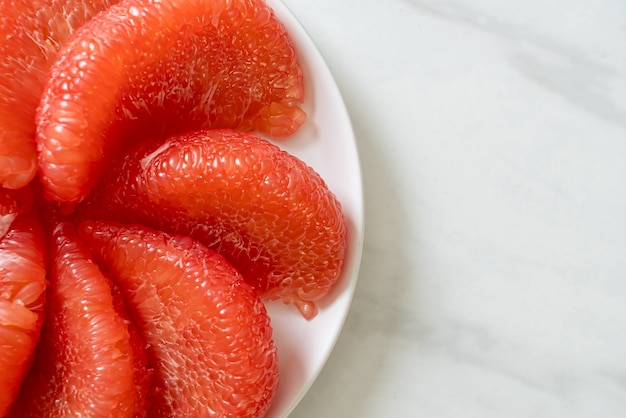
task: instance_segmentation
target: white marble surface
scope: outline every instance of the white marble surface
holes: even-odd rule
[[[291,418],[342,417],[562,417],[573,418],[626,417],[626,3],[622,0],[543,0],[521,1],[476,0],[284,0],[314,38],[334,74],[353,120],[364,173],[366,236],[360,277],[351,311],[340,339],[320,376]]]

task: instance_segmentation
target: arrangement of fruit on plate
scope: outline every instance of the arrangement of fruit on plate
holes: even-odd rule
[[[316,302],[334,287],[345,261],[347,228],[340,203],[324,181],[309,165],[278,147],[305,123],[303,70],[287,30],[264,0],[0,0],[0,315],[0,417],[83,416],[99,417],[184,416],[261,417],[267,413],[278,387],[278,352],[264,301],[281,300],[309,320],[316,320]]]

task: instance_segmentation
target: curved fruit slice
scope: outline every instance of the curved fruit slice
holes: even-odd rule
[[[37,157],[35,139],[35,119],[36,109],[39,103],[48,70],[61,46],[69,39],[73,32],[92,16],[117,2],[117,0],[0,0],[0,39],[4,40],[0,44],[0,186],[13,189],[25,186],[35,176],[37,169]]]
[[[50,241],[51,269],[49,273],[50,289],[48,296],[47,318],[42,330],[41,340],[37,348],[33,365],[10,415],[16,417],[69,416],[104,416],[128,417],[132,416],[137,396],[134,383],[134,361],[128,328],[124,320],[116,313],[108,280],[91,260],[89,252],[79,240],[73,225],[68,222],[58,222],[54,227]]]
[[[8,232],[0,241],[0,389],[0,416],[4,416],[17,394],[25,373],[30,365],[35,346],[39,338],[43,315],[46,283],[45,256],[45,245],[43,232],[35,215],[19,215]]]
[[[89,21],[61,51],[54,65],[42,99],[37,129],[40,168],[47,198],[75,204],[87,195],[118,148],[141,137],[166,135],[200,127],[215,128],[224,127],[259,131],[278,137],[290,135],[306,118],[297,105],[303,98],[302,72],[292,43],[285,29],[263,0],[164,0],[160,1],[126,0]]]
[[[277,356],[269,320],[262,302],[231,265],[221,256],[188,237],[168,235],[141,227],[96,221],[82,223],[79,232],[99,262],[110,271],[123,291],[132,315],[151,349],[151,357],[155,362],[151,416],[180,416],[261,417],[267,411],[277,388]]]
[[[311,319],[316,313],[314,302],[326,294],[338,279],[344,259],[346,246],[346,225],[340,204],[319,175],[302,161],[252,133],[227,130],[211,130],[194,132],[175,136],[128,155],[119,166],[113,166],[103,184],[85,204],[81,212],[87,217],[117,219],[124,222],[140,222],[165,231],[189,235],[223,255],[239,270],[247,281],[266,299],[282,299],[297,306],[304,317]]]

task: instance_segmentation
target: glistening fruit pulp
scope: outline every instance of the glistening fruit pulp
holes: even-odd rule
[[[44,306],[49,315],[35,361],[11,416],[24,416],[96,408],[106,415],[113,404],[123,416],[159,416],[208,409],[234,416],[262,416],[269,408],[277,387],[276,356],[269,320],[256,295],[295,304],[308,320],[316,314],[314,302],[327,293],[338,278],[345,255],[346,230],[340,204],[315,171],[247,130],[278,138],[289,137],[306,119],[299,105],[304,99],[303,76],[293,42],[264,1],[176,0],[140,0],[72,2],[68,0],[45,0],[38,13],[30,6],[0,9],[2,23],[28,33],[21,25],[41,19],[43,29],[33,39],[44,47],[32,61],[32,72],[19,77],[7,70],[19,51],[34,52],[16,43],[8,54],[0,56],[2,76],[30,98],[14,109],[27,117],[11,119],[12,106],[5,106],[5,119],[0,114],[0,184],[26,194],[0,201],[0,244],[27,215],[38,230],[38,213],[49,223],[55,200],[69,216],[47,228],[50,250],[48,268],[50,301]],[[221,301],[192,303],[196,295],[165,280],[187,255],[196,257],[195,265],[214,258],[214,253],[188,236],[203,242],[228,259],[219,261],[244,291],[219,295],[236,302],[227,310]],[[116,195],[128,201],[117,209],[122,218],[135,209],[142,223],[182,235],[168,235],[136,225],[103,224],[96,218],[83,224],[78,238],[74,206],[86,198],[85,206],[103,196],[112,173]],[[218,354],[208,372],[201,367],[214,338],[192,330],[204,329],[210,318],[222,318],[216,330],[226,340],[247,347],[256,331],[262,337],[256,365],[235,371],[236,358]],[[27,305],[36,321],[22,361],[26,372],[39,334],[45,282],[28,287],[31,297],[39,290],[39,306]],[[79,306],[109,319],[91,330],[93,344],[81,345],[79,335],[89,329],[79,315],[58,313],[77,312]],[[138,233],[135,243],[110,238],[118,247],[94,244],[92,233],[97,227],[119,237]],[[88,377],[94,367],[119,378],[114,385],[101,375],[106,389],[83,392],[82,386],[98,388]],[[194,279],[216,289],[215,271],[204,268]],[[216,374],[248,376],[247,385],[227,384],[216,379]],[[176,380],[181,387],[200,376],[203,384],[178,392],[165,383]],[[150,263],[146,243],[171,255]],[[190,335],[196,344],[170,364],[173,347],[189,347]],[[234,338],[234,323],[248,317],[241,337]],[[154,328],[154,313],[176,330]],[[98,358],[102,363],[73,361],[76,353]],[[50,364],[63,364],[64,379],[46,369]],[[197,157],[192,164],[166,166],[163,162]],[[106,358],[111,338],[122,354]],[[224,392],[205,396],[214,379]],[[153,295],[134,289],[158,288],[157,283],[168,283]],[[116,161],[127,161],[134,172],[115,168]],[[254,360],[236,345],[226,351]],[[11,123],[19,125],[21,141],[5,134],[14,132]],[[97,398],[72,399],[74,389]],[[169,141],[167,153],[149,147]],[[150,149],[151,161],[133,152]],[[127,257],[134,244],[146,250]],[[177,253],[168,246],[174,242],[186,249]],[[29,182],[38,166],[39,180]],[[6,254],[0,251],[0,271]],[[8,393],[5,409],[15,394]],[[93,306],[94,290],[100,302]],[[256,291],[249,290],[241,274]],[[82,240],[91,241],[88,252]],[[17,389],[21,378],[12,379]],[[0,377],[3,373],[0,348]],[[62,13],[50,13],[56,6]],[[152,348],[146,351],[144,339]]]
[[[135,362],[127,323],[115,310],[109,280],[94,263],[88,250],[78,238],[73,223],[55,220],[50,222],[49,241],[50,261],[48,275],[50,281],[45,321],[32,368],[10,413],[9,417],[74,416],[80,415],[132,417],[136,404],[143,401],[145,394],[136,393],[134,384]]]
[[[106,9],[120,0],[1,0],[0,5],[0,47],[0,187],[15,189],[24,187],[34,178],[38,169],[34,119],[49,68],[55,60],[59,48],[66,43],[77,29],[98,12]]]
[[[278,384],[277,353],[272,337],[272,330],[265,308],[254,291],[245,283],[238,272],[221,256],[189,238],[182,236],[172,236],[140,226],[126,226],[109,222],[84,222],[80,228],[81,236],[101,264],[107,265],[119,284],[140,330],[149,345],[155,371],[152,389],[150,415],[156,417],[193,414],[207,410],[218,416],[249,417],[262,416],[270,406]],[[143,260],[139,263],[128,263],[129,260]]]
[[[63,202],[76,203],[85,198],[105,170],[113,154],[127,143],[149,136],[158,136],[200,128],[232,128],[259,131],[275,137],[287,137],[302,124],[305,116],[298,104],[303,101],[303,75],[294,47],[284,27],[263,0],[220,1],[216,0],[172,0],[154,3],[141,0],[125,0],[92,19],[61,49],[45,86],[37,119],[37,137],[41,177],[47,198]]]
[[[265,300],[282,299],[285,303],[294,304],[307,319],[314,318],[316,311],[315,302],[328,293],[339,277],[345,256],[346,226],[340,203],[320,176],[303,162],[253,133],[229,130],[206,130],[171,136],[164,141],[155,141],[114,161],[102,184],[78,210],[81,217],[111,219],[126,222],[138,222],[166,231],[191,236],[224,255],[242,274]]]

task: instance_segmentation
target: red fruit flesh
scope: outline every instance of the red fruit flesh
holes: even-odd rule
[[[0,0],[0,77],[0,186],[13,189],[27,185],[37,172],[37,159],[35,139],[35,114],[42,92],[48,70],[61,46],[69,39],[73,32],[93,15],[117,2],[117,0]]]
[[[5,236],[0,239],[0,408],[0,416],[4,416],[17,394],[24,376],[31,362],[32,355],[39,337],[43,316],[46,283],[45,256],[45,244],[42,230],[36,215],[19,215]]]
[[[32,191],[29,186],[20,189],[12,190],[0,187],[0,240],[8,232],[13,222],[19,214],[29,212],[32,208],[34,199]]]
[[[221,256],[188,237],[168,235],[141,227],[96,221],[82,223],[79,232],[100,263],[110,271],[124,293],[131,313],[151,349],[155,370],[152,403],[149,417],[180,416],[262,417],[269,408],[277,387],[277,358],[268,316],[262,303],[233,267]]]
[[[150,136],[161,136],[196,128],[217,128],[224,127],[259,131],[278,137],[286,136],[294,132],[304,120],[304,113],[296,106],[303,98],[302,72],[292,43],[285,29],[263,0],[164,0],[157,2],[142,0],[126,0],[89,21],[60,52],[44,92],[37,121],[37,138],[42,182],[48,199],[73,203],[83,199],[106,169],[113,154],[127,142]]]
[[[148,358],[148,347],[137,326],[132,319],[127,307],[123,294],[119,286],[114,281],[108,281],[111,289],[113,303],[115,311],[126,324],[129,332],[129,343],[132,349],[134,370],[133,375],[134,390],[135,396],[134,403],[133,418],[146,417],[150,405],[147,396],[152,384],[153,375],[153,371]]]
[[[74,416],[131,417],[138,397],[135,390],[134,361],[128,328],[124,320],[116,313],[108,280],[91,260],[89,252],[78,239],[73,224],[58,221],[54,227],[50,241],[51,258],[50,262],[47,316],[36,352],[33,366],[26,379],[9,417]]]
[[[111,168],[110,174],[80,209],[82,217],[114,219],[124,222],[140,222],[157,229],[191,236],[223,255],[239,270],[247,281],[266,299],[279,299],[296,305],[305,318],[309,319],[316,315],[315,301],[327,294],[339,277],[345,255],[346,241],[346,224],[338,201],[318,174],[300,160],[252,133],[224,130],[201,131],[175,136],[130,154]]]

